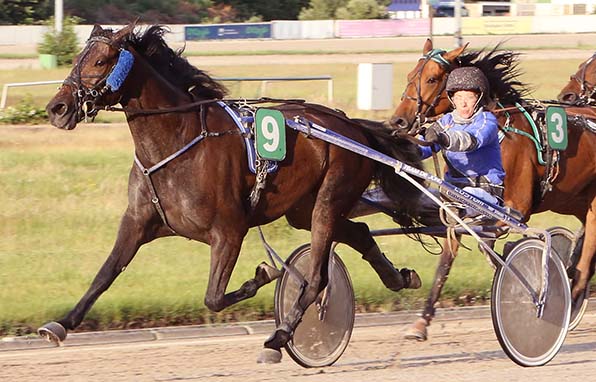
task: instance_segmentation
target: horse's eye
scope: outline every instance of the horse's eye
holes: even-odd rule
[[[104,65],[105,63],[104,61],[100,59],[101,60],[97,60],[95,64],[95,66],[99,66],[100,67]]]
[[[427,83],[429,84],[433,84],[437,82],[437,79],[434,77],[430,77],[427,79]]]

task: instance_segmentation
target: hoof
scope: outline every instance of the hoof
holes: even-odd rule
[[[423,318],[419,319],[406,330],[403,337],[408,340],[414,340],[422,342],[427,340],[427,323]]]
[[[62,341],[64,341],[67,335],[67,331],[60,323],[54,322],[50,322],[41,327],[37,331],[38,335],[45,339],[49,342],[54,342],[57,346],[61,346]]]
[[[257,268],[255,279],[259,279],[259,275],[263,279],[266,284],[278,278],[282,275],[282,271],[279,270],[264,262],[262,262]]]
[[[405,288],[410,289],[419,289],[422,285],[421,279],[420,278],[416,271],[412,269],[403,268],[399,271],[400,273],[404,279],[406,284]]]
[[[282,358],[282,354],[280,350],[277,350],[268,348],[264,348],[260,354],[257,359],[257,363],[268,364],[273,364],[280,363]]]

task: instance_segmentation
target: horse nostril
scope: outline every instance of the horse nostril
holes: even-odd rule
[[[67,105],[64,103],[57,103],[50,108],[51,112],[56,115],[61,116],[65,115],[67,113],[68,109]]]
[[[563,102],[564,103],[572,104],[576,102],[578,97],[577,96],[576,94],[572,92],[567,92],[569,93],[564,93],[563,95],[559,97],[559,101]]]
[[[398,116],[395,116],[391,118],[390,123],[394,128],[399,129],[406,129],[408,125],[407,121],[403,118]]]

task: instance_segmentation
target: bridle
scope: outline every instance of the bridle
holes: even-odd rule
[[[106,94],[117,91],[125,80],[134,62],[134,58],[131,52],[127,50],[121,45],[116,45],[111,39],[101,36],[95,36],[88,39],[84,50],[80,53],[79,58],[69,76],[63,82],[73,88],[72,94],[75,101],[75,110],[78,121],[92,119],[96,116],[100,109],[97,108],[97,101]],[[80,63],[84,62],[90,51],[92,44],[96,42],[106,44],[120,52],[119,57],[117,62],[107,74],[103,75],[82,75]],[[100,79],[91,84],[92,79]]]
[[[579,79],[575,74],[571,76],[571,79],[576,81],[580,86],[580,93],[577,95],[579,96],[577,104],[586,104],[586,105],[594,103],[596,101],[593,97],[596,92],[596,84],[586,81],[586,73],[587,69],[591,62],[596,59],[596,53],[594,53],[583,65]]]
[[[439,49],[432,49],[421,57],[422,63],[414,76],[409,79],[401,98],[402,100],[406,99],[416,101],[417,109],[415,117],[415,121],[407,133],[412,135],[418,132],[418,130],[428,119],[427,114],[435,108],[441,100],[442,94],[445,89],[447,80],[447,76],[444,76],[441,82],[439,90],[433,99],[431,103],[424,101],[421,94],[422,82],[422,72],[429,61],[433,61],[439,64],[446,72],[450,72],[452,69],[452,64],[441,55],[447,51]],[[416,90],[416,98],[408,95],[406,93],[411,84]]]

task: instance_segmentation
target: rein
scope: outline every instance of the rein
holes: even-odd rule
[[[303,104],[307,101],[300,99],[279,99],[266,97],[262,97],[257,99],[216,99],[218,98],[197,101],[167,108],[151,109],[140,109],[106,106],[103,110],[117,112],[124,112],[131,115],[153,115],[191,111],[195,109],[199,106],[215,103],[222,101],[232,103],[254,104],[265,103],[286,103]]]

